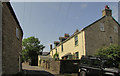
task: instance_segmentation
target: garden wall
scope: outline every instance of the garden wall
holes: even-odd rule
[[[80,61],[81,60],[61,60],[57,61],[53,60],[46,60],[45,62],[45,60],[41,62],[40,67],[47,69],[51,69],[50,70],[55,72],[59,74],[68,73],[77,73],[78,71],[78,65]]]

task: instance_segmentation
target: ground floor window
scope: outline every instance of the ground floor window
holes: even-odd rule
[[[79,59],[79,52],[76,52],[75,55],[75,59]]]
[[[62,57],[63,60],[71,60],[72,59],[72,55],[70,55]]]

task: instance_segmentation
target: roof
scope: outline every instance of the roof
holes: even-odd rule
[[[47,60],[54,59],[50,56],[40,56],[39,54],[40,60]]]
[[[19,27],[22,33],[22,37],[23,35],[23,31],[17,18],[11,5],[10,2],[5,2],[3,3],[7,3],[6,4],[8,7],[15,20]]]
[[[49,52],[42,52],[42,56],[47,56]]]
[[[103,16],[103,17],[97,20],[84,28],[78,32],[75,33],[62,42],[57,46],[54,48],[52,49],[54,49],[59,46],[61,45],[72,38],[76,35],[80,33],[89,27],[101,20],[107,16]],[[114,21],[120,26],[120,24],[111,16]],[[52,51],[52,50],[51,49],[51,51]]]

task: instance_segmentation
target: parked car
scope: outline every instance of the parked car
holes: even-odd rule
[[[97,57],[82,57],[80,63],[79,68],[79,72],[78,76],[120,76],[120,69],[118,69],[116,64],[110,59]]]

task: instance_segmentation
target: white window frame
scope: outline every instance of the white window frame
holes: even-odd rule
[[[75,38],[75,46],[79,45],[78,44],[78,35],[76,35]]]

